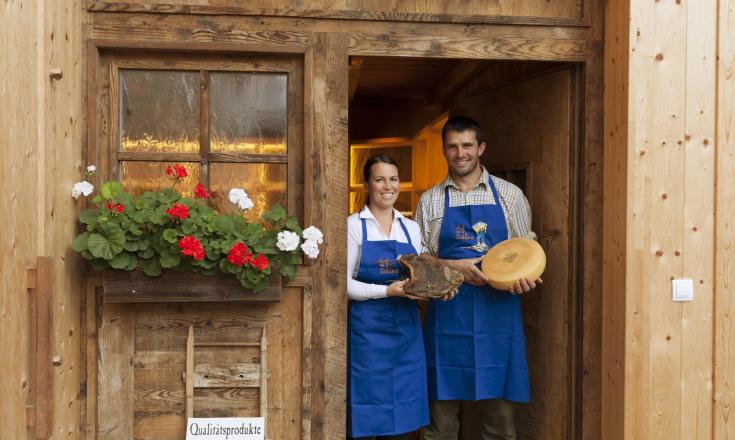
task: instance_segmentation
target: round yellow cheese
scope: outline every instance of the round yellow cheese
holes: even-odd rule
[[[535,280],[543,273],[546,263],[546,258],[543,248],[534,240],[526,238],[513,238],[501,242],[492,247],[484,256],[481,265],[482,272],[488,277],[490,286],[502,291],[508,291],[515,282],[523,278]]]

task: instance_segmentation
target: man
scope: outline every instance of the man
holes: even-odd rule
[[[533,289],[541,280],[519,279],[509,292],[501,292],[489,287],[487,278],[477,266],[488,248],[505,239],[521,236],[536,239],[531,229],[531,213],[527,200],[520,189],[508,182],[490,175],[479,163],[486,146],[480,125],[473,118],[458,116],[449,119],[442,129],[443,151],[450,173],[444,181],[426,191],[420,198],[415,218],[421,227],[424,244],[431,254],[464,274],[465,282],[454,299],[446,302],[431,301],[428,306],[425,332],[431,421],[424,434],[425,440],[448,440],[457,438],[459,426],[458,412],[461,401],[477,401],[483,439],[516,439],[512,402],[528,402],[530,397],[527,365],[519,295]]]

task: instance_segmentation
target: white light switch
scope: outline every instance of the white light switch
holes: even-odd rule
[[[672,301],[692,301],[694,296],[693,287],[693,279],[676,279],[672,281]]]

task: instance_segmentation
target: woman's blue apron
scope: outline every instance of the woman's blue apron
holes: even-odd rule
[[[348,435],[352,437],[395,435],[413,431],[429,423],[425,354],[418,308],[414,301],[401,297],[387,297],[360,301],[351,301],[349,305],[348,386]],[[356,280],[367,283],[388,285],[400,277],[400,266],[396,260],[398,256],[417,252],[413,245],[403,221],[398,219],[409,243],[402,243],[395,240],[368,241],[365,219],[362,219],[362,252]]]
[[[474,286],[464,283],[452,301],[431,300],[428,306],[425,334],[430,400],[475,400],[499,398],[517,402],[528,402],[530,397],[524,333],[522,325],[520,296],[496,290],[489,286]],[[445,190],[444,212],[439,239],[438,257],[444,259],[462,259],[475,258],[484,254],[488,248],[509,237],[499,197],[493,182],[488,180],[496,204],[449,207],[448,186]]]

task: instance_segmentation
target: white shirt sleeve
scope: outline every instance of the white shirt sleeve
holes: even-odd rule
[[[347,293],[348,299],[359,301],[370,299],[387,297],[387,286],[383,285],[365,283],[358,281],[354,278],[358,270],[357,266],[359,263],[362,244],[362,228],[360,219],[358,215],[353,214],[348,219],[347,230],[348,234],[347,247]]]

